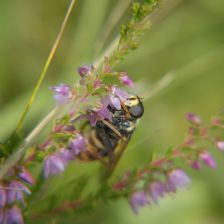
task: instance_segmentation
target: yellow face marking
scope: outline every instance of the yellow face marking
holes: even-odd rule
[[[131,96],[130,96],[128,100],[124,102],[125,105],[129,107],[131,107],[135,106],[139,104],[139,100],[138,97],[137,97],[133,95]]]

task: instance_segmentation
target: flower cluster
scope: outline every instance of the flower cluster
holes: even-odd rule
[[[16,223],[21,224],[23,223],[23,219],[21,211],[19,207],[19,206],[26,207],[25,196],[30,194],[31,192],[27,186],[23,183],[21,182],[24,182],[30,185],[36,184],[34,179],[28,170],[23,167],[18,167],[12,171],[14,172],[10,174],[10,180],[8,180],[0,184],[0,223],[10,223],[8,224]]]
[[[95,70],[93,65],[85,65],[77,69],[80,76],[80,90],[78,91],[72,88],[72,87],[65,84],[61,84],[50,88],[55,92],[54,96],[57,106],[71,102],[71,98],[75,102],[84,103],[88,100],[86,96],[94,96],[95,91],[101,89],[104,93],[100,95],[97,104],[91,107],[84,108],[81,112],[82,114],[77,116],[77,111],[75,112],[71,109],[69,112],[69,119],[64,124],[64,118],[60,119],[53,131],[52,136],[61,135],[59,139],[55,142],[53,138],[48,139],[46,143],[42,145],[41,149],[49,150],[49,155],[45,158],[43,172],[45,178],[56,175],[64,171],[70,161],[72,161],[79,157],[79,154],[87,150],[88,140],[73,127],[75,123],[81,120],[85,120],[85,122],[89,122],[91,126],[95,126],[98,120],[106,120],[111,121],[112,117],[111,112],[109,108],[121,109],[121,103],[127,101],[131,95],[115,85],[108,86],[103,84],[103,79],[98,75],[94,75]],[[130,86],[133,86],[133,82],[126,73],[122,72],[117,74],[122,84]],[[90,87],[92,93],[88,93]],[[58,147],[54,148],[56,144]]]
[[[167,193],[176,192],[178,188],[184,188],[189,186],[191,181],[190,180],[190,179],[184,171],[180,169],[175,169],[168,172],[165,182],[155,180],[150,184],[146,190],[134,191],[131,195],[129,201],[130,204],[135,214],[138,214],[140,208],[146,205],[149,205],[153,203],[158,203],[158,199],[163,196]]]
[[[69,85],[65,84],[60,84],[59,86],[54,86],[49,88],[53,91],[54,91],[55,95],[54,93],[54,98],[57,104],[57,105],[61,105],[65,104],[70,101],[72,97],[71,88]]]
[[[161,167],[158,168],[162,170],[159,172],[149,168],[139,171],[135,177],[126,174],[124,178],[120,181],[113,185],[113,189],[116,191],[121,191],[125,189],[129,189],[130,190],[129,199],[129,203],[135,214],[138,214],[141,207],[155,203],[157,205],[159,198],[163,197],[167,194],[172,193],[176,193],[178,188],[185,188],[190,185],[191,181],[187,174],[181,169],[177,168],[164,172]],[[143,183],[145,184],[140,184],[140,188],[138,183]],[[129,188],[131,187],[131,191]]]
[[[186,139],[179,145],[162,158],[158,158],[152,161],[143,169],[138,171],[137,173],[131,174],[131,172],[125,173],[124,177],[113,185],[113,190],[121,192],[129,192],[129,203],[135,214],[138,214],[141,207],[155,203],[158,203],[158,199],[165,196],[167,194],[176,192],[178,188],[184,188],[190,185],[191,181],[187,174],[180,168],[176,164],[176,159],[179,160],[196,170],[200,170],[203,162],[208,167],[214,170],[217,166],[216,162],[210,152],[212,148],[216,148],[222,152],[224,148],[224,142],[221,134],[219,135],[211,133],[214,129],[223,131],[224,125],[223,127],[224,121],[221,116],[218,116],[212,120],[211,125],[207,126],[203,124],[201,117],[190,112],[186,117],[191,124]],[[211,145],[208,147],[208,143]]]
[[[67,150],[63,148],[58,151],[53,153],[46,158],[44,162],[44,177],[47,178],[58,174],[64,171],[70,161],[74,160],[80,153],[85,151],[86,149],[86,141],[84,137],[80,134],[76,134],[76,137],[70,141],[70,145],[69,143]]]
[[[210,155],[209,150],[206,143],[205,145],[200,144],[201,140],[205,140],[206,141],[217,148],[222,152],[223,142],[222,140],[217,140],[217,137],[212,135],[211,131],[214,127],[214,125],[207,127],[202,123],[202,121],[201,117],[193,113],[190,113],[186,116],[187,120],[192,124],[189,128],[189,135],[186,142],[185,142],[187,147],[191,150],[192,150],[191,157],[191,163],[193,168],[197,170],[201,169],[201,162],[202,162],[207,166],[213,169],[217,167],[215,160],[211,154]]]

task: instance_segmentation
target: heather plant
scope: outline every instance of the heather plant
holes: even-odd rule
[[[160,154],[152,150],[152,155],[145,159],[144,163],[135,168],[130,164],[122,168],[118,166],[129,141],[125,142],[121,152],[105,157],[91,146],[88,133],[101,122],[109,127],[121,140],[123,136],[113,125],[113,111],[119,111],[124,109],[133,95],[138,95],[144,103],[153,95],[161,91],[170,84],[173,78],[170,74],[166,75],[152,88],[146,91],[137,91],[138,80],[134,81],[132,77],[125,71],[121,71],[116,67],[121,61],[126,60],[126,56],[138,47],[144,34],[150,27],[152,18],[162,6],[161,0],[150,0],[134,1],[130,6],[132,13],[127,23],[121,26],[119,35],[98,59],[90,64],[82,64],[75,73],[79,78],[78,83],[61,83],[55,86],[51,85],[49,89],[55,102],[55,108],[25,137],[23,133],[24,121],[33,104],[56,50],[75,2],[72,0],[58,35],[41,74],[14,133],[10,137],[1,147],[0,192],[0,223],[24,223],[24,220],[41,222],[42,219],[63,223],[63,217],[71,213],[78,217],[88,214],[101,203],[105,204],[120,199],[125,199],[136,215],[140,213],[142,207],[157,205],[163,197],[175,194],[180,188],[190,188],[191,178],[188,173],[190,169],[199,171],[205,166],[214,169],[218,166],[212,155],[214,150],[224,152],[223,123],[223,113],[214,116],[208,125],[199,115],[186,111],[186,119],[189,123],[189,127],[181,143],[165,150]],[[36,140],[49,123],[52,129],[46,133],[42,141]]]

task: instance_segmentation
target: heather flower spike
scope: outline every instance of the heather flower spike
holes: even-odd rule
[[[167,190],[170,192],[176,192],[177,188],[181,188],[188,187],[190,185],[191,181],[190,179],[184,171],[180,169],[176,169],[171,171],[168,173],[167,187]]]
[[[120,80],[123,84],[131,87],[134,86],[134,83],[132,79],[131,80],[127,73],[124,72],[122,73],[121,74],[119,77]]]
[[[209,167],[213,169],[216,168],[216,163],[214,159],[207,151],[204,151],[199,154],[199,158]]]
[[[60,105],[68,103],[71,98],[71,87],[69,85],[63,84],[58,85],[60,86],[54,86],[49,88],[54,91],[55,95],[54,93],[54,98],[57,104]]]
[[[129,200],[129,202],[135,214],[138,214],[139,213],[139,209],[150,203],[149,200],[149,199],[146,193],[142,191],[138,191],[140,192],[134,192],[131,196]]]

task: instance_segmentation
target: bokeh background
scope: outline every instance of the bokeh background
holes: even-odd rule
[[[220,0],[188,0],[176,1],[168,0],[161,7],[161,13],[155,20],[151,29],[147,32],[139,49],[128,56],[126,60],[119,65],[118,70],[127,71],[134,80],[144,82],[144,91],[149,91],[166,73],[171,73],[174,78],[173,82],[151,99],[145,101],[146,111],[136,133],[121,162],[123,167],[136,167],[145,162],[147,157],[154,151],[162,152],[170,146],[176,145],[184,138],[187,128],[185,120],[185,114],[190,111],[200,114],[206,122],[224,106],[224,2]],[[0,141],[5,141],[14,129],[40,73],[59,28],[68,5],[69,0],[14,0],[12,1],[0,1]],[[112,25],[121,11],[126,7],[128,0],[78,0],[59,48],[33,107],[25,123],[25,132],[28,133],[54,105],[52,94],[47,87],[60,83],[74,83],[78,77],[75,69],[82,64],[93,62],[102,50],[98,48],[103,41],[106,33],[111,31],[103,47],[106,47],[119,31],[119,25],[127,20],[130,13],[127,9],[114,27]],[[174,196],[169,196],[161,200],[158,206],[145,207],[137,218],[132,212],[126,200],[115,201],[107,204],[99,204],[95,210],[83,217],[73,218],[73,214],[62,217],[58,223],[99,223],[103,224],[144,223],[162,224],[166,223],[179,224],[219,224],[224,223],[224,183],[223,179],[224,155],[214,151],[213,155],[218,163],[218,169],[214,171],[206,168],[199,172],[188,169],[188,173],[193,176],[191,189],[179,192]],[[49,221],[51,217],[40,223],[55,223]],[[107,25],[112,12],[112,20],[112,24]],[[27,223],[34,223],[34,220],[28,220]]]

